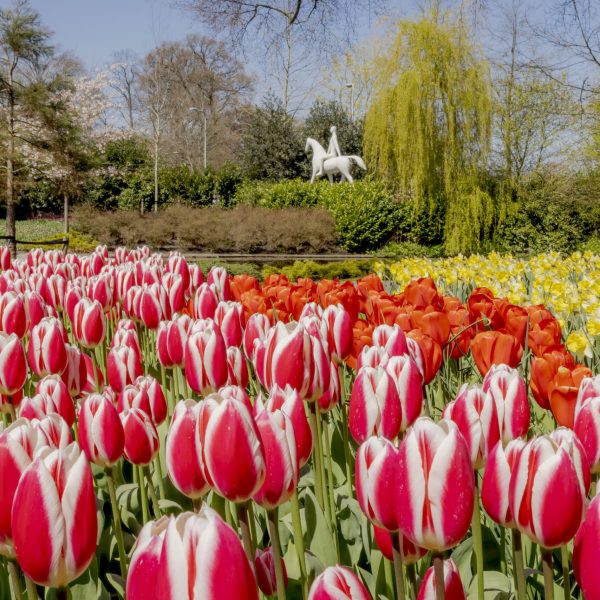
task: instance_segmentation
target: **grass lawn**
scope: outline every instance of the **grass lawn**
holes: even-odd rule
[[[27,241],[43,241],[63,231],[63,223],[62,219],[31,219],[16,222],[16,235],[17,239]],[[6,221],[0,218],[0,235],[6,235]]]

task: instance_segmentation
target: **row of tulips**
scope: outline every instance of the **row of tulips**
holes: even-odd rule
[[[600,379],[574,360],[562,343],[561,325],[544,306],[518,307],[482,288],[461,299],[440,294],[430,279],[415,280],[398,294],[389,293],[376,275],[352,282],[298,280],[294,285],[281,275],[262,282],[214,268],[207,275],[175,252],[166,260],[145,248],[116,250],[112,258],[102,246],[88,257],[36,250],[16,262],[0,251],[0,384],[4,424],[0,426],[0,551],[5,569],[0,576],[15,598],[36,598],[49,586],[64,598],[75,585],[96,598],[102,591],[129,598],[257,598],[260,594],[307,598],[464,598],[471,587],[458,557],[468,543],[473,548],[476,567],[472,593],[482,599],[486,591],[486,537],[498,535],[501,561],[498,573],[521,600],[538,582],[525,568],[522,534],[541,548],[545,598],[552,598],[557,580],[567,597],[582,590],[586,598],[600,598],[600,581],[593,566],[600,542],[599,513],[592,473],[600,472]],[[571,564],[580,589],[570,585]],[[488,527],[479,506],[496,525]]]

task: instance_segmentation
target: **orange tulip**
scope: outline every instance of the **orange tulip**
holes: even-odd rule
[[[360,294],[366,298],[369,291],[384,292],[384,287],[382,282],[378,275],[374,274],[370,274],[356,280],[356,285]]]
[[[442,347],[445,345],[450,334],[450,323],[447,315],[443,312],[435,310],[431,305],[424,310],[414,310],[411,315],[411,320],[414,328],[417,328],[432,338]]]
[[[548,385],[549,401],[552,412],[558,424],[572,429],[574,422],[574,413],[579,387],[583,378],[592,376],[591,370],[583,365],[575,365],[574,368],[568,368],[564,366],[559,366],[555,375]]]
[[[450,356],[455,359],[459,359],[468,353],[471,339],[475,336],[475,327],[469,327],[470,321],[470,316],[468,310],[459,303],[459,306],[446,312],[447,317],[450,325],[450,330],[448,350]]]
[[[550,346],[542,356],[537,356],[532,359],[530,367],[530,380],[529,384],[533,397],[540,407],[549,410],[550,404],[549,385],[561,365],[570,369],[574,367],[574,359],[566,350],[564,346]]]
[[[492,293],[488,288],[476,288],[471,294],[467,301],[468,308],[472,323],[485,317],[489,322],[491,329],[498,330],[504,326],[504,321],[494,302],[496,299]],[[476,330],[480,331],[484,328],[481,324]]]
[[[526,309],[520,306],[510,304],[503,306],[502,316],[505,322],[505,330],[515,336],[523,348],[525,346],[527,329],[528,329],[529,316]]]
[[[554,317],[541,320],[530,325],[528,337],[528,343],[529,347],[535,356],[542,356],[545,352],[545,348],[557,345],[561,343],[562,334],[559,322]]]
[[[372,335],[374,328],[374,326],[363,319],[358,319],[355,323],[353,329],[353,343],[352,350],[349,357],[346,359],[346,363],[352,368],[355,369],[357,364],[357,358],[364,347],[372,343]]]
[[[244,293],[252,290],[261,292],[261,288],[256,278],[246,274],[239,274],[230,278],[230,289],[233,300],[240,302],[241,298]]]
[[[431,306],[438,310],[443,307],[443,298],[439,293],[433,279],[428,277],[418,279],[409,283],[404,290],[404,298],[405,302],[415,307],[420,309]]]
[[[432,338],[418,329],[414,329],[407,333],[407,337],[412,339],[418,344],[421,354],[422,360],[422,364],[417,363],[423,375],[423,383],[428,384],[433,380],[441,365],[443,359],[441,346]]]
[[[484,331],[477,334],[471,342],[471,349],[474,361],[481,375],[485,376],[488,371],[493,364],[506,364],[514,368],[519,364],[523,353],[523,348],[515,337],[509,333],[498,331]]]

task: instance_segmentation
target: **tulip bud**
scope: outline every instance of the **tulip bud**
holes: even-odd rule
[[[353,385],[350,399],[349,416],[349,428],[353,437],[358,443],[362,443],[369,437],[373,435],[394,439],[399,433],[402,420],[401,407],[397,389],[390,375],[382,368],[376,368],[364,367],[359,373]]]
[[[70,395],[69,390],[59,375],[47,375],[36,384],[36,393],[42,396],[48,396],[52,399],[52,403],[59,409],[51,412],[56,412],[62,416],[71,427],[75,419],[75,411],[73,401]]]
[[[575,467],[565,448],[557,444],[548,436],[541,436],[530,441],[519,454],[512,472],[509,491],[509,506],[518,529],[540,545],[550,549],[566,543],[574,536],[582,520],[584,505],[584,499]]]
[[[241,543],[235,531],[210,508],[204,505],[199,514],[186,512],[147,523],[141,531],[135,544],[127,577],[126,595],[128,600],[146,600],[150,598],[159,598],[167,600],[222,600],[226,599],[247,600],[258,600],[256,580]]]
[[[36,430],[30,422],[24,419],[18,419],[5,429],[0,424],[0,480],[2,484],[2,494],[0,494],[0,554],[10,559],[15,558],[14,547],[12,541],[11,512],[16,489],[22,474],[32,461],[37,441]]]
[[[28,330],[28,321],[23,296],[14,292],[9,292],[3,293],[0,299],[0,329],[9,335],[15,333],[21,340]]]
[[[161,285],[166,294],[167,304],[164,316],[170,316],[181,311],[184,307],[186,302],[186,295],[187,285],[184,280],[180,275],[167,272],[163,274]]]
[[[246,360],[240,348],[236,346],[231,346],[227,348],[228,380],[228,384],[246,388],[248,385],[249,378]]]
[[[517,370],[505,365],[493,365],[485,376],[482,388],[484,393],[491,396],[496,409],[502,442],[506,444],[515,438],[526,437],[530,422],[530,410],[525,381]]]
[[[466,600],[465,592],[460,578],[460,574],[456,565],[452,559],[444,560],[443,567],[445,596],[446,600]],[[420,588],[417,600],[436,600],[437,596],[436,591],[436,582],[435,578],[434,567],[432,566],[426,572]]]
[[[294,431],[294,438],[296,445],[296,453],[300,468],[305,465],[311,455],[313,438],[311,428],[307,418],[304,403],[297,391],[288,386],[283,389],[278,386],[274,386],[270,391],[265,408],[269,411],[281,410],[290,418]],[[261,401],[260,396],[257,400],[257,406]]]
[[[202,473],[200,462],[202,450],[200,446],[199,429],[210,414],[211,403],[201,402],[197,403],[192,400],[182,400],[176,404],[166,440],[166,461],[168,474],[175,487],[186,496],[192,498],[198,498],[207,492],[210,488]]]
[[[487,396],[476,386],[471,386],[464,384],[459,391],[457,398],[446,406],[443,413],[443,417],[451,420],[456,424],[466,443],[471,459],[475,471],[483,466],[491,449],[495,446],[500,437],[496,407],[491,396]]]
[[[396,516],[401,532],[417,545],[438,552],[451,548],[463,538],[469,529],[474,505],[474,477],[468,449],[461,434],[455,424],[447,420],[434,423],[430,418],[420,417],[407,433],[400,446],[396,475]]]
[[[37,584],[52,587],[63,587],[75,579],[88,567],[96,551],[97,529],[96,503],[91,469],[85,456],[75,443],[64,449],[45,449],[22,474],[17,488],[13,505],[11,521],[17,559],[23,572]]]
[[[163,308],[161,304],[160,293],[162,289],[158,285],[149,287],[143,285],[141,292],[139,302],[139,309],[138,316],[146,328],[152,330],[157,329],[160,322],[164,315]]]
[[[397,356],[392,356],[385,365],[385,369],[392,379],[396,387],[400,401],[402,418],[400,430],[405,431],[420,415],[422,409],[423,401],[422,381],[420,373],[416,364],[412,358],[407,354]]]
[[[514,528],[515,524],[509,507],[509,490],[511,475],[519,453],[524,447],[526,443],[523,439],[518,438],[509,442],[504,449],[502,442],[497,443],[489,454],[481,484],[481,498],[484,509],[493,520],[501,526]]]
[[[266,471],[264,450],[258,429],[248,408],[241,402],[230,398],[222,399],[216,394],[207,397],[219,403],[212,411],[201,440],[203,453],[202,460],[204,475],[214,489],[221,495],[234,502],[244,502],[258,492],[265,480]]]
[[[259,589],[267,596],[276,595],[276,577],[275,562],[272,547],[268,547],[263,550],[257,548],[254,564]],[[284,588],[287,587],[288,579],[284,561],[282,560],[282,565],[284,580]]]
[[[193,314],[195,319],[211,319],[214,317],[218,302],[217,296],[214,287],[209,286],[207,283],[203,283],[195,292],[193,304]]]
[[[256,340],[264,340],[266,337],[271,327],[269,319],[266,315],[259,313],[254,313],[248,318],[244,332],[243,343],[244,352],[248,360],[253,360],[254,342]]]
[[[579,385],[574,416],[575,420],[577,419],[579,412],[588,399],[600,396],[600,376],[591,377],[584,377]]]
[[[113,404],[106,397],[99,394],[90,394],[84,399],[79,410],[78,427],[78,438],[81,448],[87,456],[88,460],[102,467],[109,467],[115,464],[123,454],[124,446],[124,433],[122,424],[117,411]]]
[[[399,546],[402,563],[407,565],[414,564],[429,552],[425,549],[415,545],[405,536],[399,531],[392,533],[385,529],[373,525],[374,537],[377,545],[384,557],[393,562],[393,546],[392,535],[399,535]]]
[[[328,306],[323,312],[321,319],[322,327],[326,330],[324,335],[327,340],[333,358],[340,361],[345,359],[349,355],[352,348],[353,337],[352,326],[349,314],[343,306],[338,304]]]
[[[264,409],[256,416],[256,423],[263,447],[266,472],[266,476],[262,485],[253,496],[253,500],[259,505],[266,509],[271,510],[290,499],[298,482],[299,472],[293,426],[290,418],[281,411],[270,412]]]
[[[226,269],[224,268],[215,266],[210,269],[207,279],[207,283],[214,286],[216,295],[219,301],[226,301],[230,300],[230,292],[229,277]]]
[[[357,369],[359,372],[362,367],[370,367],[374,368],[386,366],[390,358],[384,348],[372,346],[364,346],[360,353],[357,360]]]
[[[72,399],[67,394],[67,401],[58,397],[54,397],[49,394],[37,394],[32,397],[24,397],[20,405],[19,412],[19,416],[30,420],[43,418],[47,415],[54,413],[58,414],[66,421],[68,426],[71,427],[75,419],[75,411]]]
[[[37,439],[36,454],[42,449],[46,447],[57,449],[64,449],[73,442],[71,431],[65,420],[58,413],[52,413],[40,419],[35,419],[31,421],[37,434]]]
[[[372,342],[373,346],[384,348],[388,356],[398,356],[409,353],[406,336],[401,328],[397,325],[392,326],[383,324],[376,327],[373,332]]]
[[[395,514],[394,497],[394,490],[396,467],[398,459],[398,450],[390,441],[380,437],[370,437],[359,447],[356,457],[355,484],[357,499],[363,512],[371,522],[390,531],[396,531],[398,527]]]
[[[27,367],[24,349],[19,339],[16,334],[9,335],[0,331],[0,394],[7,396],[12,396],[22,389],[27,376]]]
[[[372,600],[368,591],[355,573],[348,568],[338,565],[333,567],[327,567],[314,581],[309,591],[308,600]]]
[[[143,373],[140,359],[135,350],[128,346],[119,346],[109,350],[107,361],[107,377],[109,384],[116,392],[120,392],[128,385],[134,382]]]
[[[135,465],[144,466],[148,465],[155,457],[158,452],[159,446],[159,440],[156,428],[151,419],[145,412],[137,408],[126,409],[126,410],[120,414],[121,422],[123,427],[125,443],[124,448],[124,455],[127,460]]]
[[[563,447],[569,456],[575,468],[583,496],[587,496],[591,483],[591,478],[590,467],[585,449],[578,437],[572,430],[565,427],[559,427],[548,435],[559,447]]]
[[[220,302],[215,310],[214,319],[216,323],[219,327],[223,335],[227,347],[236,346],[240,346],[242,342],[244,330],[243,325],[243,306],[237,302]]]
[[[210,394],[226,384],[228,376],[228,368],[225,341],[218,327],[212,320],[203,320],[195,323],[187,340],[185,354],[185,376],[192,390],[203,395]]]
[[[65,370],[67,363],[67,358],[62,325],[58,319],[50,317],[46,317],[40,321],[37,325],[32,328],[27,351],[29,364],[34,374],[40,377],[50,374],[60,374]]]
[[[94,301],[84,297],[75,306],[73,313],[73,333],[75,338],[79,344],[86,348],[94,348],[100,344],[104,340],[106,329],[105,317],[102,306],[98,301]]]

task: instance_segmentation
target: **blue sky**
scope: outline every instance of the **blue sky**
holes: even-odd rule
[[[188,16],[173,8],[164,0],[30,0],[31,6],[40,13],[42,23],[54,32],[54,43],[62,50],[71,50],[90,69],[101,68],[110,62],[112,53],[119,50],[130,49],[141,57],[162,41],[180,39],[193,32],[201,32],[199,24],[191,21]],[[8,0],[0,0],[3,5],[9,4]]]

